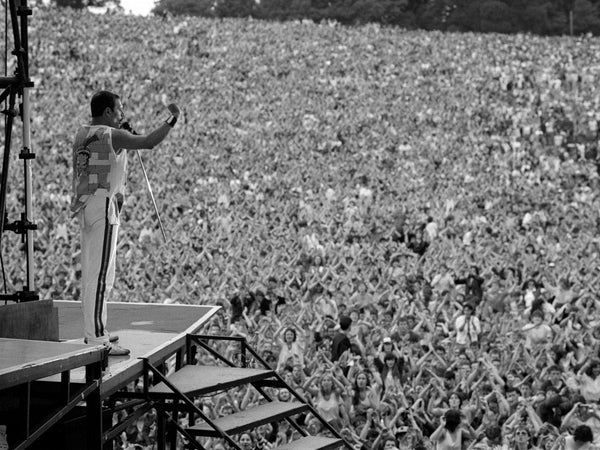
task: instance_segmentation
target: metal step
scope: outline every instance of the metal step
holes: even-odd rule
[[[274,448],[273,450],[330,450],[337,449],[344,445],[341,439],[330,438],[317,436],[307,436],[297,440]]]
[[[276,378],[271,378],[273,379],[269,379],[261,380],[257,382],[253,383],[254,386],[274,388],[285,388],[287,387],[284,381],[281,380]]]
[[[219,418],[214,420],[215,424],[227,434],[237,434],[264,424],[277,421],[303,412],[308,410],[308,405],[298,402],[268,402],[242,411]],[[206,423],[202,422],[187,429],[190,433],[196,435],[218,437],[219,433]]]
[[[197,365],[186,365],[179,370],[168,377],[168,380],[181,392],[189,396],[202,395],[265,379],[274,376],[273,370],[266,370],[226,367]],[[162,382],[149,389],[149,393],[154,396],[167,397],[172,397],[174,392]]]

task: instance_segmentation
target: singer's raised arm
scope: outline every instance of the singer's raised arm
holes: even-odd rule
[[[120,149],[136,150],[141,149],[152,149],[164,140],[177,121],[180,114],[179,108],[174,104],[170,104],[168,108],[171,114],[169,118],[159,126],[149,133],[144,135],[139,135],[130,127],[122,126],[121,130],[117,128],[112,130],[112,145],[115,150]]]

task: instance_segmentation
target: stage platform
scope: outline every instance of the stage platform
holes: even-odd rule
[[[71,301],[53,301],[51,307],[53,320],[58,322],[59,335],[53,337],[54,341],[14,340],[0,340],[0,415],[0,423],[7,431],[5,443],[14,450],[42,450],[58,448],[65,450],[106,450],[114,448],[114,443],[132,427],[137,435],[140,420],[155,419],[157,449],[174,448],[182,437],[195,448],[203,448],[194,436],[210,436],[223,438],[234,448],[239,448],[233,436],[266,423],[286,421],[300,433],[301,437],[284,448],[311,450],[335,450],[342,446],[353,448],[301,396],[264,362],[243,337],[213,336],[201,332],[221,307],[127,303],[109,303],[107,324],[112,334],[118,334],[120,345],[132,351],[127,357],[109,357],[105,345],[84,345],[81,303]],[[217,394],[246,385],[255,387],[267,402],[246,410],[217,420],[208,418],[195,402],[193,397]],[[311,412],[334,437],[310,436],[295,419],[302,412]],[[230,361],[210,345],[219,340],[237,342],[244,357],[238,362]],[[283,403],[273,401],[262,389],[262,385],[288,389],[297,402]],[[224,364],[198,365],[195,358],[199,351],[206,352],[221,360]],[[195,426],[180,428],[178,418],[181,413],[189,414],[190,423],[200,422]],[[262,369],[246,367],[247,357],[253,359]]]
[[[21,449],[35,445],[37,441],[64,417],[76,408],[79,403],[85,401],[87,421],[81,423],[88,436],[96,436],[99,443],[101,436],[101,399],[99,393],[100,379],[107,352],[103,345],[85,345],[70,343],[16,339],[0,338],[0,422],[5,430],[9,430],[7,437],[4,431],[0,435],[0,448],[12,448]],[[31,384],[51,374],[56,374],[61,397],[50,407],[46,408],[32,390]],[[71,390],[70,380],[64,375],[75,370],[82,372],[81,388]],[[90,449],[99,447],[89,446]]]
[[[102,361],[103,346],[80,345],[71,343],[65,343],[41,341],[0,338],[0,390],[37,380],[49,374],[59,374],[67,370],[82,368],[83,380],[85,377],[85,366]]]
[[[111,399],[113,394],[122,395],[123,389],[145,376],[144,358],[155,367],[166,366],[185,351],[188,334],[197,334],[220,307],[171,304],[119,303],[109,302],[107,306],[107,324],[112,334],[119,335],[119,344],[132,352],[126,357],[107,357],[107,348],[102,345],[86,345],[83,340],[83,315],[80,301],[48,301],[47,309],[48,319],[58,316],[58,340],[41,340],[0,338],[0,424],[5,424],[13,441],[11,448],[33,448],[96,449],[105,448],[104,441],[114,437],[115,431],[108,437],[102,435],[110,425],[110,409],[102,409],[103,401]],[[6,309],[5,321],[12,314],[27,314],[27,307]],[[86,398],[87,412],[79,413],[79,403]],[[39,312],[39,305],[32,304],[32,311]],[[101,416],[105,413],[109,414],[104,425]]]
[[[218,306],[163,304],[129,303],[107,302],[107,326],[111,333],[119,336],[119,345],[131,350],[130,355],[123,357],[109,357],[109,365],[103,375],[100,390],[101,397],[105,398],[141,376],[143,372],[143,363],[140,358],[147,358],[153,364],[159,364],[168,355],[172,355],[176,349],[184,346],[187,334],[196,334],[218,310]],[[59,322],[59,337],[62,342],[83,344],[83,315],[80,301],[54,301],[54,306],[58,308]],[[82,369],[71,371],[71,381],[84,380],[86,375]],[[45,381],[56,381],[57,377],[50,377]]]

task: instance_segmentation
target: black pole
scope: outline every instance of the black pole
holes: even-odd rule
[[[18,10],[18,15],[20,16],[21,32],[21,40],[23,65],[23,74],[24,80],[29,81],[29,58],[28,35],[28,18],[32,13],[31,9],[27,5],[27,0],[21,0],[21,4]]]
[[[24,60],[23,56],[24,50],[22,46],[21,38],[21,34],[19,29],[19,25],[17,9],[15,4],[15,0],[9,0],[10,8],[10,13],[13,32],[13,37],[14,41],[15,49],[13,53],[17,58],[17,77],[23,82],[26,71],[24,65]]]
[[[12,53],[16,58],[16,68],[14,76],[0,77],[0,87],[7,88],[0,96],[0,101],[6,98],[8,91],[10,100],[7,110],[3,111],[6,117],[5,122],[5,137],[2,176],[0,183],[0,245],[5,231],[10,230],[22,236],[22,241],[25,245],[26,261],[26,275],[22,290],[13,294],[0,294],[0,299],[14,301],[28,301],[40,299],[38,295],[34,290],[33,231],[38,227],[33,223],[32,212],[32,204],[31,161],[35,156],[30,149],[30,115],[29,90],[33,85],[29,78],[28,35],[28,17],[33,13],[27,5],[27,0],[7,0],[6,8],[10,11],[11,22],[15,47]],[[12,223],[8,222],[6,207],[11,142],[14,119],[19,114],[23,123],[23,148],[19,155],[24,164],[24,186],[25,200],[24,211],[17,220]],[[17,110],[16,103],[17,96],[23,99]]]
[[[14,111],[16,93],[15,88],[11,86],[9,89],[10,90],[9,99],[9,107],[7,111],[5,111],[6,116],[5,125],[5,140],[2,170],[2,177],[0,181],[0,245],[4,233],[6,209],[6,201],[8,178],[10,159],[10,152]]]

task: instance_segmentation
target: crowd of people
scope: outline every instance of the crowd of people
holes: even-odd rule
[[[590,442],[600,443],[600,304],[597,293],[600,222],[598,192],[599,40],[592,37],[556,38],[407,31],[373,25],[351,28],[325,23],[135,17],[40,8],[34,11],[30,38],[32,73],[36,86],[32,94],[35,197],[38,288],[44,298],[78,299],[80,271],[78,229],[69,216],[72,135],[78,124],[88,122],[87,99],[99,88],[119,92],[135,128],[152,128],[167,99],[183,105],[181,122],[159,152],[143,154],[169,240],[163,244],[140,171],[132,168],[123,213],[114,301],[221,304],[221,313],[206,328],[212,334],[245,336],[269,364],[357,449],[486,449],[495,447],[552,450]],[[238,437],[242,449],[273,448],[294,438],[295,430],[281,422]],[[252,388],[198,401],[214,417],[243,409],[260,400]],[[8,289],[19,286],[24,274],[18,238],[3,241]],[[153,448],[153,424],[147,417],[122,436],[122,448]],[[20,172],[13,171],[8,201],[9,215],[18,209]],[[328,433],[319,420],[307,414],[299,419],[313,433]],[[211,450],[228,448],[220,440],[202,443]],[[283,390],[272,393],[282,402],[290,399]],[[236,347],[223,347],[223,352],[235,358]]]

